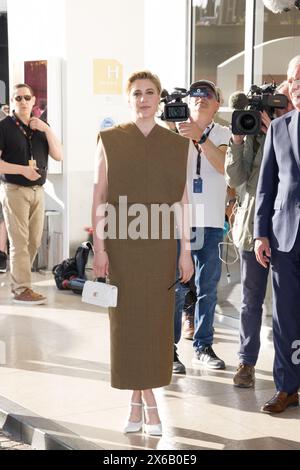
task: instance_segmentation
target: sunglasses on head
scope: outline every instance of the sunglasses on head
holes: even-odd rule
[[[17,102],[21,102],[23,98],[25,101],[29,101],[33,98],[32,97],[31,95],[26,95],[22,96],[18,95],[19,96],[15,96],[14,98]]]
[[[190,90],[190,96],[193,97],[203,97],[209,99],[216,99],[216,95],[215,94],[211,89],[204,87],[201,87],[197,88]]]

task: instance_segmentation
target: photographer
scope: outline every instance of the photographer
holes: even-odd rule
[[[192,361],[194,365],[201,366],[211,369],[225,369],[225,362],[217,356],[212,348],[214,332],[213,327],[215,309],[217,301],[217,287],[221,274],[221,261],[219,257],[219,245],[223,240],[224,214],[226,191],[226,185],[224,175],[224,165],[225,155],[230,135],[229,129],[216,123],[214,119],[220,105],[220,93],[213,82],[206,80],[201,80],[191,84],[189,105],[190,111],[190,120],[178,124],[179,134],[194,141],[194,146],[188,160],[187,184],[192,213],[191,221],[192,237],[191,247],[195,266],[195,283],[197,291],[197,300],[195,308],[195,329],[193,341],[195,355]],[[182,310],[184,304],[185,286],[181,283],[176,292],[175,327],[175,342],[179,342]]]
[[[262,317],[262,308],[266,292],[268,276],[268,270],[257,263],[254,251],[253,226],[255,207],[255,198],[267,130],[271,122],[271,118],[264,109],[261,113],[261,129],[257,135],[232,135],[225,162],[225,176],[228,185],[233,188],[238,188],[238,206],[233,227],[233,240],[240,252],[242,297],[240,316],[240,339],[239,356],[240,362],[233,379],[234,386],[248,388],[254,386],[255,376],[255,371],[254,367],[257,361],[260,347],[260,333]],[[283,82],[277,89],[277,93],[285,94],[288,99],[288,106],[284,109],[275,109],[275,118],[291,110],[292,106],[289,96],[287,82]]]

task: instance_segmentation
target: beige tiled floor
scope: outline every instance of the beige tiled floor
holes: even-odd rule
[[[270,343],[263,344],[257,368],[257,380],[255,390],[243,390],[232,387],[232,378],[236,365],[236,354],[238,341],[237,330],[216,327],[215,350],[227,363],[226,371],[209,371],[191,368],[192,343],[183,339],[179,348],[180,356],[187,367],[187,376],[175,376],[168,388],[156,390],[165,432],[162,438],[146,437],[142,434],[123,435],[121,429],[126,416],[129,393],[110,388],[109,355],[109,329],[107,313],[81,303],[80,297],[68,292],[57,292],[50,276],[34,275],[36,288],[48,295],[49,305],[31,308],[13,305],[10,298],[7,275],[0,276],[0,395],[45,418],[44,429],[51,419],[70,432],[107,449],[300,449],[300,409],[291,409],[277,417],[266,415],[259,412],[260,406],[273,395],[272,366],[273,351]]]

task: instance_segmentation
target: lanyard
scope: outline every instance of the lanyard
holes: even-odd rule
[[[198,177],[199,178],[200,178],[201,172],[201,164],[202,162],[201,157],[202,151],[198,143],[194,141],[193,142],[198,152],[197,159],[196,173]],[[207,127],[205,131],[206,138],[208,138],[214,126],[214,122],[211,127]]]
[[[33,153],[32,140],[34,132],[33,130],[26,131],[26,130],[21,122],[16,115],[14,111],[13,114],[11,117],[11,118],[15,123],[27,140],[29,144],[30,155],[30,159],[33,160]]]

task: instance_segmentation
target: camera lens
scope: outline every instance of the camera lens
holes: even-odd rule
[[[232,133],[236,135],[255,135],[259,133],[261,128],[261,116],[259,111],[253,110],[237,110],[233,112],[232,119]]]
[[[185,116],[185,108],[180,106],[175,106],[171,108],[169,113],[171,118],[177,118],[177,117],[181,118]]]
[[[256,121],[253,115],[248,114],[244,114],[241,118],[240,120],[240,124],[241,128],[246,130],[247,131],[251,130],[256,125]]]
[[[186,121],[187,120],[189,116],[189,112],[188,105],[185,103],[170,103],[165,106],[164,111],[164,116],[165,120],[169,121],[174,122]]]

